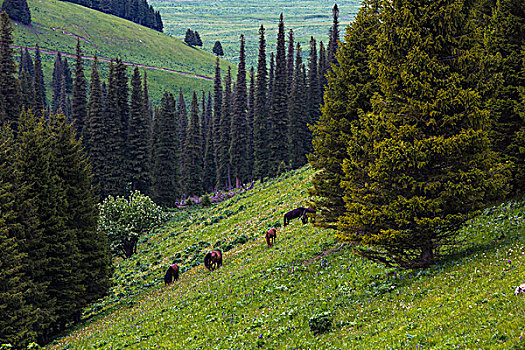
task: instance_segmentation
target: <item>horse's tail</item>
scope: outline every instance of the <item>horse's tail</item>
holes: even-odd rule
[[[165,276],[164,277],[165,284],[168,285],[171,283],[172,279],[172,274],[171,265],[166,272]]]

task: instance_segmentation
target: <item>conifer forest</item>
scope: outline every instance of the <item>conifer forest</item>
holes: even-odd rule
[[[525,2],[521,0],[362,0],[355,11],[334,3],[291,24],[277,7],[272,20],[246,18],[246,32],[236,33],[237,48],[234,63],[225,60],[220,27],[211,33],[207,23],[182,23],[171,11],[199,6],[198,2],[129,0],[0,0],[0,349],[122,349],[126,348],[193,349],[433,349],[444,348],[525,349],[525,330],[518,320],[525,307],[525,260]],[[138,56],[106,50],[91,36],[90,26],[102,26],[100,20],[121,22],[135,33],[153,33],[160,51],[178,41],[183,48],[151,63],[141,41],[124,45]],[[329,17],[324,37],[298,37],[294,27],[307,32],[309,18]],[[43,13],[64,8],[64,28],[45,28]],[[164,85],[159,72],[179,77],[180,86]],[[108,28],[103,40],[126,40],[126,35]],[[214,266],[206,261],[218,251],[222,260]],[[66,25],[69,13],[86,20]],[[212,14],[221,2],[198,11]],[[457,316],[456,325],[446,321],[448,314]],[[167,68],[168,61],[190,62]]]

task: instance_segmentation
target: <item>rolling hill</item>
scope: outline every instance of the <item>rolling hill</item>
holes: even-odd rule
[[[297,219],[286,227],[279,227],[284,213],[305,203],[313,172],[308,166],[264,183],[223,202],[204,208],[196,206],[174,212],[171,222],[141,238],[137,254],[128,260],[115,260],[114,286],[107,297],[85,312],[83,323],[47,348],[52,349],[362,349],[523,349],[524,330],[521,318],[525,310],[525,295],[515,296],[513,292],[516,285],[524,282],[525,254],[525,202],[508,202],[486,210],[463,227],[461,236],[470,244],[457,250],[457,254],[425,270],[395,271],[361,259],[353,255],[351,245],[336,242],[331,231],[314,228],[311,224],[304,225]],[[210,273],[202,265],[203,256],[211,247],[220,247],[224,253],[224,266]],[[173,262],[179,263],[183,272],[178,282],[166,288],[162,279],[165,269]],[[263,233],[272,226],[278,227],[276,245],[268,249]]]
[[[74,55],[78,37],[81,41],[82,49],[86,58],[93,57],[96,52],[102,62],[118,57],[131,65],[139,65],[147,70],[149,87],[153,103],[159,101],[163,91],[177,91],[181,86],[186,96],[191,92],[203,90],[208,91],[212,90],[215,62],[215,56],[205,51],[190,47],[179,40],[126,20],[71,3],[54,0],[27,0],[33,17],[30,27],[14,22],[14,46],[19,47],[27,47],[33,50],[38,43],[43,51],[42,57],[47,86],[49,84],[56,52],[60,51],[66,55]],[[107,63],[102,68],[102,78],[107,78]],[[87,75],[90,73],[90,60],[85,62]],[[229,63],[223,60],[220,68],[225,69]],[[70,63],[74,62],[73,58],[67,59]]]

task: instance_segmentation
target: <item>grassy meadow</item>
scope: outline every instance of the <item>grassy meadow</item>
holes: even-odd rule
[[[47,348],[52,349],[518,349],[524,349],[525,329],[522,320],[525,309],[525,295],[514,296],[514,288],[525,281],[525,202],[508,202],[486,210],[463,227],[461,235],[469,244],[457,250],[456,254],[425,270],[403,271],[388,269],[354,256],[351,245],[338,243],[331,231],[303,225],[298,218],[285,228],[280,226],[284,212],[305,204],[313,172],[308,166],[264,183],[223,202],[204,208],[199,206],[173,211],[171,221],[140,239],[137,254],[128,260],[115,259],[114,285],[109,295],[84,313],[84,321]],[[210,273],[202,265],[203,256],[214,246],[223,249],[224,266]],[[170,286],[164,286],[163,276],[167,266],[176,262],[183,272],[179,280]],[[276,245],[268,249],[263,234],[270,227],[278,227]],[[314,335],[310,326],[330,331]]]
[[[300,42],[303,52],[307,55],[311,36],[327,45],[329,28],[332,24],[332,11],[335,1],[301,0],[268,0],[264,1],[252,0],[241,1],[237,0],[190,0],[182,1],[160,0],[149,0],[150,4],[162,14],[165,32],[183,40],[188,28],[198,31],[203,42],[203,48],[211,53],[215,41],[220,40],[225,54],[224,58],[231,62],[237,62],[239,57],[240,35],[244,34],[246,38],[246,45],[247,65],[256,67],[258,50],[259,32],[260,24],[264,25],[266,30],[267,52],[275,52],[276,40],[280,13],[283,13],[286,31],[293,29],[296,41]],[[341,33],[344,33],[344,28],[354,19],[360,5],[360,0],[343,0],[337,2],[340,12],[340,23]]]
[[[14,23],[14,46],[19,47],[27,47],[33,50],[38,43],[43,52],[42,56],[46,84],[50,85],[54,59],[57,51],[70,55],[75,55],[77,37],[81,42],[83,53],[86,57],[93,57],[96,52],[101,61],[107,61],[119,57],[125,62],[147,69],[148,81],[152,102],[157,103],[164,91],[177,91],[182,87],[186,97],[191,98],[190,93],[194,91],[212,91],[216,55],[199,49],[189,47],[178,39],[120,18],[74,4],[55,0],[27,0],[33,17],[31,26]],[[108,72],[107,62],[103,62],[101,75],[106,80]],[[91,60],[85,59],[86,75],[90,73]],[[222,69],[226,69],[228,62],[222,60],[221,65]],[[74,63],[74,57],[67,57],[70,65]],[[48,91],[48,99],[51,99],[51,91]],[[131,67],[128,71],[131,77]]]

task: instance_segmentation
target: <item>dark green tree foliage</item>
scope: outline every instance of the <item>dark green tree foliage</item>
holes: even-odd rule
[[[127,144],[129,157],[129,174],[131,185],[133,191],[137,190],[143,193],[149,193],[150,182],[150,171],[149,162],[150,146],[149,142],[150,136],[150,129],[148,111],[143,99],[144,93],[142,86],[140,72],[136,66],[131,79],[131,89],[130,112],[128,140]]]
[[[52,77],[52,87],[53,95],[51,107],[53,113],[57,111],[59,107],[60,96],[63,71],[62,61],[62,57],[60,52],[58,52],[54,62],[54,67]]]
[[[180,88],[179,93],[177,104],[177,121],[178,125],[177,126],[178,135],[179,141],[178,139],[179,148],[178,153],[181,155],[179,164],[180,168],[181,174],[184,172],[185,164],[185,158],[181,156],[185,153],[185,149],[186,141],[188,125],[188,117],[186,103],[183,95],[182,88]]]
[[[233,101],[233,111],[231,119],[230,134],[230,143],[229,152],[231,168],[231,175],[235,180],[235,184],[236,188],[240,187],[242,183],[246,182],[251,174],[249,173],[248,156],[248,145],[249,139],[248,135],[247,114],[247,94],[246,71],[245,40],[243,35],[241,35],[240,53],[239,58],[238,70]]]
[[[35,93],[34,108],[35,113],[37,116],[42,115],[46,107],[46,97],[45,90],[44,75],[43,73],[39,46],[37,43],[36,48],[34,65],[34,69],[33,84]]]
[[[505,168],[495,160],[488,137],[488,115],[476,90],[467,84],[469,73],[478,68],[479,60],[472,55],[470,38],[474,33],[469,25],[470,7],[463,1],[434,2],[412,1],[395,3],[382,9],[380,16],[381,24],[375,45],[371,49],[371,69],[377,80],[381,92],[372,101],[373,114],[360,115],[358,130],[352,133],[348,141],[348,159],[343,162],[346,214],[340,222],[341,237],[364,244],[368,249],[359,250],[363,256],[390,265],[395,265],[405,268],[429,267],[457,239],[457,231],[464,221],[492,200],[505,195]]]
[[[318,67],[319,81],[321,90],[324,91],[324,89],[327,83],[327,79],[326,75],[328,70],[329,63],[327,61],[326,51],[324,47],[323,43],[321,40],[319,47]]]
[[[253,156],[254,160],[253,171],[253,177],[258,178],[262,181],[265,177],[269,175],[268,170],[269,157],[268,130],[268,73],[266,59],[266,51],[265,30],[262,24],[259,30],[260,39],[259,44],[256,84],[255,90],[254,107],[253,132]]]
[[[228,71],[224,81],[224,91],[222,101],[221,117],[218,126],[218,132],[215,137],[218,139],[217,148],[217,167],[216,186],[218,189],[231,188],[230,173],[230,162],[229,149],[231,140],[230,139],[230,133],[232,109],[231,68],[228,66]]]
[[[80,45],[80,41],[77,37],[75,69],[75,78],[73,84],[71,120],[75,123],[77,130],[77,135],[83,138],[85,137],[84,132],[87,116],[87,86],[88,84],[84,74],[84,70],[82,57],[82,53]]]
[[[179,149],[177,131],[176,105],[172,94],[164,93],[160,106],[154,120],[153,157],[152,161],[153,165],[152,177],[153,191],[153,196],[155,203],[165,207],[172,207],[176,205],[176,200],[181,194],[179,190],[180,174],[178,166],[179,162]]]
[[[196,31],[194,32],[195,38],[195,46],[199,46],[202,47],[203,45],[203,43],[200,37],[200,33],[199,35],[198,31]]]
[[[294,40],[293,31],[294,30],[290,29],[288,35],[287,58],[286,56],[287,70],[287,78],[288,76],[287,85],[287,93],[289,94],[291,91],[293,82],[294,70]]]
[[[214,131],[213,118],[213,102],[211,92],[209,92],[206,104],[204,118],[206,126],[203,133],[203,188],[204,192],[211,192],[215,186],[215,178],[216,174],[213,135]]]
[[[65,56],[62,62],[63,68],[62,72],[65,78],[66,86],[66,90],[67,94],[68,94],[72,93],[73,83],[72,73],[71,72],[68,61],[66,57]]]
[[[379,9],[379,0],[373,0],[365,1],[357,14],[356,20],[347,27],[345,35],[345,41],[341,48],[337,57],[339,63],[328,77],[328,84],[324,97],[324,102],[320,119],[312,128],[314,153],[308,157],[313,168],[317,170],[312,182],[313,186],[310,191],[313,203],[316,208],[316,225],[328,228],[336,228],[339,218],[344,214],[345,206],[343,199],[343,190],[340,184],[344,176],[342,165],[344,160],[347,156],[345,140],[351,129],[351,123],[357,122],[359,109],[366,113],[371,111],[370,100],[374,92],[378,91],[377,85],[369,70],[370,59],[367,47],[374,44],[379,21],[377,13]]]
[[[339,46],[340,35],[339,32],[339,10],[337,5],[335,3],[332,11],[333,17],[333,23],[330,29],[329,34],[329,41],[327,51],[327,62],[328,66],[327,69],[331,70],[330,65],[337,64],[336,54]]]
[[[184,149],[185,151],[183,155],[185,167],[183,173],[182,181],[185,191],[185,195],[190,196],[198,195],[202,193],[202,176],[203,170],[202,147],[202,135],[200,131],[199,118],[199,110],[197,96],[195,92],[194,92],[190,107],[190,121],[188,125],[186,142]]]
[[[0,328],[0,345],[9,343],[19,348],[26,346],[29,342],[34,341],[36,336],[33,330],[33,325],[35,321],[36,311],[33,307],[30,300],[31,296],[30,292],[33,287],[31,282],[27,278],[26,273],[29,269],[29,262],[23,249],[25,242],[16,238],[19,227],[17,223],[17,213],[15,209],[15,199],[18,192],[13,180],[14,174],[14,166],[13,137],[8,127],[2,127],[0,131],[0,173],[0,247],[1,251],[0,258],[0,303],[1,307]]]
[[[21,74],[23,70],[27,70],[31,76],[34,74],[34,65],[31,57],[27,48],[20,50],[20,59],[19,70],[19,74]]]
[[[21,71],[19,75],[21,98],[21,102],[23,106],[27,109],[34,109],[35,95],[34,87],[33,82],[33,76],[26,65]],[[28,60],[31,60],[30,56]]]
[[[222,47],[222,43],[221,45],[220,41],[216,41],[212,50],[212,52],[218,56],[224,56],[223,48]]]
[[[248,139],[247,146],[247,157],[248,175],[250,180],[253,179],[253,169],[254,163],[253,152],[253,138],[254,122],[255,88],[255,74],[253,65],[250,70],[250,78],[248,94],[247,109],[247,135]]]
[[[145,70],[144,69],[143,76],[143,98],[144,104],[148,118],[150,127],[150,132],[153,124],[152,120],[153,115],[152,104],[149,97],[149,91],[147,81],[147,74]]]
[[[270,113],[271,109],[273,91],[274,87],[275,71],[275,56],[273,52],[271,52],[270,57],[270,67],[268,77],[268,82],[267,101],[267,105],[268,113]]]
[[[283,15],[281,13],[277,39],[277,47],[275,59],[275,73],[271,98],[271,104],[269,116],[269,140],[271,140],[269,147],[270,151],[270,155],[269,166],[271,175],[277,175],[279,167],[283,161],[285,164],[288,160],[287,147],[287,105],[288,101],[287,90],[287,83],[288,79],[286,65],[285,38]]]
[[[31,15],[30,10],[27,3],[27,0],[4,0],[1,9],[7,13],[12,20],[23,23],[23,24],[28,25],[31,23]]]
[[[114,63],[110,64],[110,73],[108,81],[108,94],[106,104],[106,139],[112,143],[108,148],[109,154],[107,154],[105,163],[107,176],[106,181],[106,186],[107,194],[124,196],[127,192],[126,186],[128,179],[129,170],[127,152],[127,131],[129,115],[128,92],[126,70],[125,66],[119,58]]]
[[[306,164],[306,157],[305,140],[309,139],[309,132],[307,124],[306,111],[306,90],[304,85],[305,81],[301,50],[298,42],[297,48],[293,80],[288,109],[288,126],[291,131],[287,134],[288,141],[289,164],[293,170]]]
[[[184,42],[189,45],[192,46],[197,46],[197,41],[196,37],[195,32],[188,28],[185,34]]]
[[[84,142],[86,150],[89,155],[90,160],[92,164],[93,181],[96,190],[100,198],[104,198],[108,195],[107,182],[107,176],[108,168],[105,167],[106,158],[111,155],[111,148],[108,142],[107,133],[107,127],[105,122],[104,99],[98,67],[98,59],[95,53],[95,57],[92,65],[91,74],[90,89],[88,109],[88,116],[86,126],[86,134]]]
[[[19,91],[19,83],[15,75],[17,71],[12,48],[13,43],[12,34],[13,29],[9,17],[5,11],[0,14],[0,101],[0,125],[4,125],[7,123],[11,123],[15,129],[17,120],[21,110]]]
[[[97,200],[92,187],[92,170],[81,144],[77,137],[73,124],[68,123],[63,115],[58,115],[50,118],[50,125],[53,143],[53,168],[60,181],[61,188],[66,199],[61,210],[65,215],[64,226],[72,232],[66,243],[67,252],[71,257],[73,270],[80,269],[84,272],[80,274],[72,273],[79,278],[75,290],[69,285],[68,290],[80,293],[74,300],[70,309],[66,309],[67,321],[80,321],[81,312],[83,307],[103,296],[111,285],[111,258],[104,233],[97,230],[97,221],[98,215]],[[78,257],[72,255],[76,248],[78,252]]]
[[[307,112],[308,116],[307,123],[313,125],[319,119],[320,113],[320,107],[322,91],[320,84],[319,77],[317,69],[318,68],[316,43],[315,39],[311,36],[310,45],[309,60],[308,64],[307,101],[308,103],[307,108]],[[311,138],[307,142],[308,145],[311,145]],[[311,146],[308,147],[307,152],[311,151]]]
[[[514,186],[517,192],[522,194],[525,190],[525,147],[524,140],[519,136],[525,134],[525,120],[519,115],[520,103],[523,105],[523,98],[520,102],[520,92],[525,85],[525,76],[523,72],[524,63],[523,59],[525,46],[525,5],[524,1],[508,0],[500,0],[495,4],[490,20],[490,24],[485,27],[485,47],[486,55],[483,66],[489,82],[495,82],[496,86],[490,84],[486,87],[487,105],[490,110],[493,121],[493,129],[491,135],[494,150],[502,154],[507,159],[515,162],[514,179]]]

